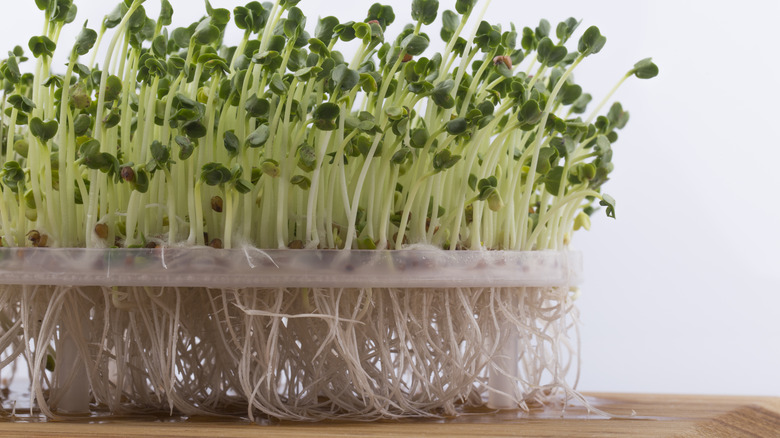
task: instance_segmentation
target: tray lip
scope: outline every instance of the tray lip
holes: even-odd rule
[[[509,251],[499,250],[444,250],[427,246],[396,250],[269,249],[247,247],[233,249],[218,249],[203,247],[118,248],[0,248],[0,285],[196,287],[228,289],[298,287],[339,288],[375,287],[422,288],[483,287],[551,287],[576,285],[582,281],[582,253],[570,250]]]

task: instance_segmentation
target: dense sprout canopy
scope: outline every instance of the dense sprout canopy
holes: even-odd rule
[[[343,21],[336,17],[307,18],[299,1],[250,2],[231,9],[215,8],[206,0],[203,18],[186,26],[175,22],[172,4],[162,0],[159,17],[148,17],[142,0],[123,0],[113,7],[95,29],[78,23],[76,3],[71,0],[35,0],[44,17],[43,32],[12,48],[0,65],[3,83],[0,170],[0,234],[3,246],[114,247],[209,245],[216,247],[398,249],[419,243],[449,249],[559,249],[565,247],[573,230],[590,225],[589,214],[601,207],[614,218],[614,200],[601,191],[613,168],[612,148],[629,115],[609,94],[593,109],[587,108],[593,97],[574,81],[573,70],[605,47],[606,39],[594,25],[586,28],[572,17],[554,26],[546,20],[525,28],[475,19],[476,1],[457,0],[454,10],[444,10],[436,0],[412,0],[408,13],[377,3],[369,6],[364,21]],[[659,72],[650,59],[643,59],[621,77],[651,78]],[[73,45],[57,40],[64,25],[83,26]],[[53,53],[67,53],[65,72],[52,67]],[[412,20],[396,35],[385,34],[390,23]],[[223,38],[229,26],[243,34],[238,42]],[[445,49],[436,53],[431,47],[433,39],[441,39]],[[347,42],[358,50],[341,53]],[[26,74],[19,65],[34,64]]]

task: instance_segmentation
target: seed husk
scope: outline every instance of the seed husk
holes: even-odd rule
[[[213,211],[220,213],[223,211],[223,199],[219,196],[213,196],[211,199],[211,207]]]

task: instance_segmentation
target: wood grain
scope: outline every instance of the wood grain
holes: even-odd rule
[[[290,437],[306,435],[316,435],[321,438],[340,436],[386,437],[498,437],[521,436],[546,437],[709,437],[780,437],[780,397],[749,397],[633,394],[597,394],[588,394],[588,399],[595,407],[621,417],[609,419],[590,414],[583,407],[569,406],[562,415],[559,410],[538,412],[530,414],[518,411],[505,411],[494,413],[470,413],[453,419],[391,421],[368,423],[352,423],[342,422],[306,424],[290,423],[258,425],[244,421],[217,421],[206,419],[192,419],[173,421],[157,418],[109,418],[97,423],[87,423],[83,421],[31,422],[0,420],[0,437],[136,437],[152,435],[156,437]]]

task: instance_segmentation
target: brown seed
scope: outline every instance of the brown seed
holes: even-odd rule
[[[304,248],[304,244],[303,241],[299,240],[293,240],[288,244],[288,248],[291,249],[302,249]]]
[[[32,245],[37,247],[39,242],[41,238],[41,234],[36,230],[32,230],[28,232],[26,236],[29,241],[31,241]]]
[[[221,239],[217,238],[215,238],[209,242],[208,246],[219,249],[223,248],[223,244]]]
[[[108,236],[109,229],[107,225],[104,223],[99,223],[95,225],[94,231],[97,236],[101,239],[105,240]]]
[[[154,249],[159,247],[159,246],[156,242],[152,241],[146,243],[145,248],[150,249]]]
[[[129,166],[125,166],[120,169],[120,175],[122,179],[128,182],[134,182],[135,180],[135,173],[133,169]]]
[[[223,199],[219,196],[213,196],[211,199],[211,207],[213,211],[220,213],[223,211]]]
[[[413,58],[413,56],[409,54],[405,54],[402,60],[404,63],[412,60]]]
[[[48,236],[44,234],[40,234],[37,230],[32,230],[27,233],[27,237],[30,241],[34,247],[45,247],[47,243]]]
[[[380,24],[378,20],[371,20],[366,23],[368,24],[375,24],[379,25]]]
[[[497,56],[493,58],[493,61],[494,65],[498,65],[499,63],[503,63],[507,68],[512,69],[512,62],[510,57],[506,55],[500,55],[502,56]]]

